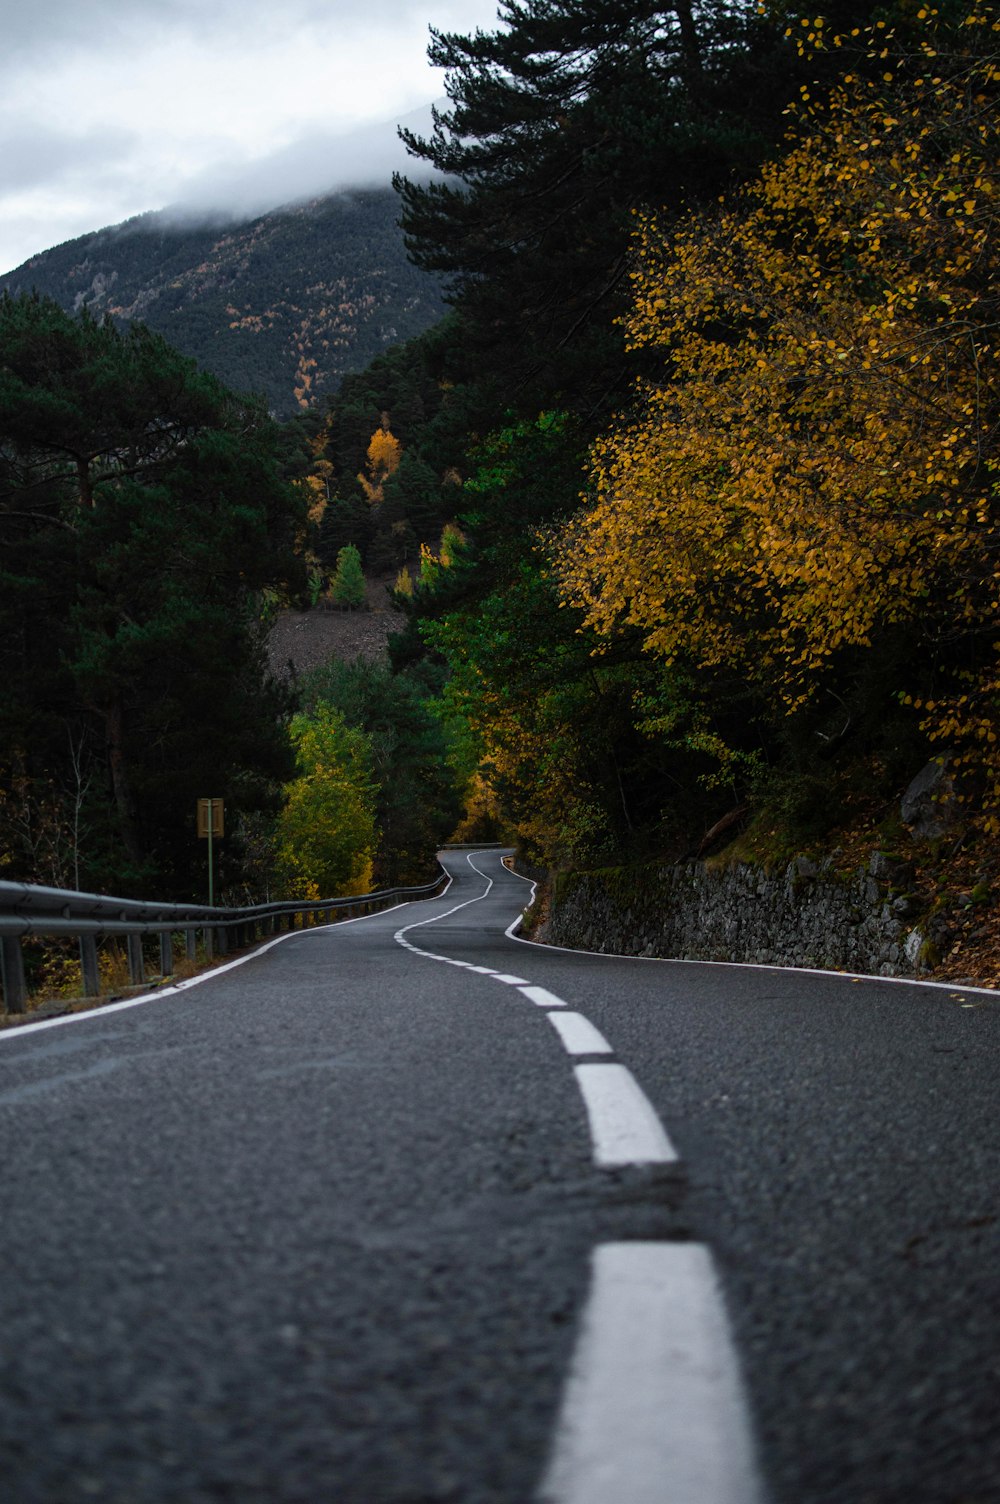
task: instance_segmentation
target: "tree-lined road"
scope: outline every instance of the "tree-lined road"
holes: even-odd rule
[[[0,1299],[0,1496],[14,1504],[238,1501],[316,1504],[524,1503],[542,1493],[565,1504],[751,1504],[988,1504],[1000,1498],[997,1000],[980,993],[766,970],[583,956],[526,944],[504,934],[531,891],[491,853],[448,855],[455,882],[442,898],[343,925],[291,935],[197,984],[140,1005],[0,1035],[0,1194],[5,1272]],[[763,1477],[759,1490],[712,1269],[721,1281]],[[643,1404],[653,1370],[657,1408]]]

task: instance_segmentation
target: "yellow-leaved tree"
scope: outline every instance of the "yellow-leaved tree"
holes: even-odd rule
[[[1000,523],[995,486],[998,395],[997,213],[998,209],[997,22],[987,6],[973,11],[941,55],[929,13],[925,40],[907,57],[897,56],[883,27],[862,39],[881,76],[846,77],[821,112],[802,100],[790,149],[742,196],[669,232],[652,216],[637,220],[629,341],[661,361],[661,376],[637,388],[634,405],[593,448],[593,501],[560,536],[557,566],[563,593],[605,637],[627,624],[642,630],[647,650],[663,660],[736,668],[792,711],[810,697],[840,654],[877,649],[880,633],[903,625],[935,647],[947,641],[952,669],[944,692],[923,703],[926,731],[986,766],[1000,716]],[[988,821],[996,822],[1000,787],[994,787]]]
[[[391,432],[388,425],[388,415],[384,414],[381,426],[373,433],[368,446],[366,473],[359,474],[357,478],[369,502],[377,506],[384,498],[384,481],[398,469],[403,452],[401,443]]]
[[[278,860],[287,893],[292,897],[325,898],[368,891],[371,885],[372,861],[377,841],[370,744],[363,733],[347,725],[342,715],[332,707],[321,703],[312,712],[294,717],[290,730],[296,748],[299,777],[286,788],[286,801],[278,823]]]

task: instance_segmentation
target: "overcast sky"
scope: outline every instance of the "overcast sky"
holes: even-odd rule
[[[386,179],[401,155],[390,124],[442,96],[443,76],[427,64],[428,24],[464,33],[495,26],[497,0],[0,0],[0,272],[10,270],[38,251],[149,210],[179,203],[257,210],[351,183]]]

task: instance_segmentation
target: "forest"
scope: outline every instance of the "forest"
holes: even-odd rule
[[[443,281],[449,310],[438,325],[382,354],[282,427],[138,325],[124,332],[35,296],[0,303],[0,503],[4,676],[0,874],[186,898],[197,881],[189,829],[195,796],[225,796],[239,815],[224,880],[232,896],[336,894],[372,882],[417,880],[449,834],[515,840],[527,862],[546,869],[682,860],[735,837],[762,855],[836,842],[858,826],[891,843],[900,790],[933,756],[946,762],[973,843],[1000,830],[1000,518],[997,506],[997,95],[1000,22],[992,5],[835,4],[819,16],[785,3],[639,4],[615,0],[503,0],[495,32],[431,33],[448,98],[428,138],[405,137],[412,155],[439,175],[396,179],[399,214],[413,266]],[[273,611],[323,594],[344,610],[357,604],[360,570],[392,574],[405,623],[383,668],[338,663],[283,688],[265,674],[261,646]]]
[[[415,537],[421,564],[398,581],[410,625],[393,648],[398,669],[429,661],[445,675],[441,704],[475,792],[474,811],[517,838],[528,858],[544,868],[682,858],[705,850],[710,832],[745,833],[763,851],[832,842],[838,827],[860,822],[898,840],[898,794],[931,757],[945,760],[973,832],[994,834],[1000,820],[997,768],[996,251],[998,21],[993,6],[837,6],[822,16],[788,7],[539,3],[502,7],[503,28],[488,35],[435,34],[430,56],[446,73],[450,106],[410,151],[451,176],[425,185],[397,181],[410,255],[446,280],[451,311],[444,324],[346,381],[324,420],[321,449],[337,494],[318,526],[320,556],[350,540],[380,562]],[[373,457],[393,450],[372,506]]]
[[[395,194],[386,187],[337,193],[280,208],[248,220],[222,216],[213,221],[176,210],[149,213],[46,250],[0,278],[0,290],[15,296],[37,290],[73,313],[85,308],[96,317],[110,316],[121,330],[141,321],[233,389],[259,396],[280,421],[334,393],[343,374],[363,368],[381,351],[426,329],[443,313],[437,282],[409,263],[398,225]]]

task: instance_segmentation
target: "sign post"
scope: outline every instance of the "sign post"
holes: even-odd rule
[[[208,902],[210,907],[214,907],[214,865],[213,838],[224,836],[224,805],[222,799],[208,799],[197,800],[197,829],[199,838],[208,838]]]

